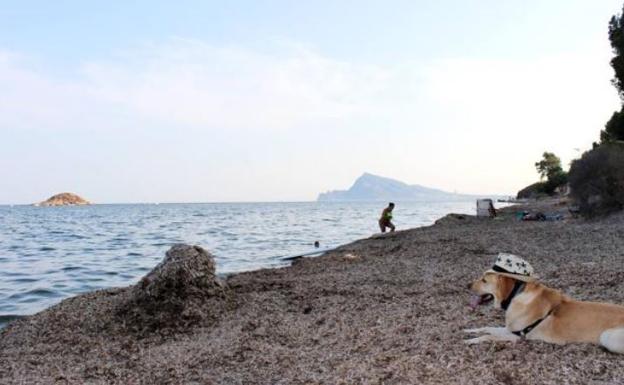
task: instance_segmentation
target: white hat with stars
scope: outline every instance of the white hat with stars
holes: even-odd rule
[[[493,267],[485,272],[488,273],[493,273],[509,277],[520,281],[529,282],[535,281],[537,278],[534,274],[534,269],[527,261],[520,257],[512,254],[504,253],[499,253]]]

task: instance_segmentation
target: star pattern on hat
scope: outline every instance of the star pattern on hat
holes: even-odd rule
[[[533,269],[530,264],[520,257],[512,254],[503,253],[499,253],[499,255],[497,256],[495,265],[497,265],[506,271],[510,274],[515,274],[530,277],[533,275]]]

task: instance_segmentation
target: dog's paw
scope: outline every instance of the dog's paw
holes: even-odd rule
[[[485,332],[485,330],[483,330],[488,328],[473,328],[471,329],[463,329],[463,332],[469,334],[476,334]]]

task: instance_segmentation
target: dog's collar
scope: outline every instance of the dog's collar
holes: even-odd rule
[[[527,334],[528,334],[535,328],[543,321],[553,313],[554,309],[553,307],[545,316],[537,320],[523,329],[518,331],[512,331],[512,333],[522,338],[525,338]]]
[[[523,281],[516,280],[513,288],[511,292],[506,299],[501,302],[501,307],[503,310],[507,310],[510,305],[511,301],[515,298],[514,297],[521,293],[526,285]]]

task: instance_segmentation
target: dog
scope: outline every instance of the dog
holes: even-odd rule
[[[595,302],[577,301],[538,282],[531,265],[523,259],[515,255],[500,253],[492,269],[487,270],[481,277],[470,285],[470,289],[476,294],[471,301],[471,306],[475,308],[480,305],[491,303],[505,311],[505,327],[487,327],[463,330],[478,337],[463,341],[468,344],[475,344],[487,341],[500,341],[539,340],[551,343],[562,344],[579,342],[599,344],[611,352],[624,354],[624,306]]]

